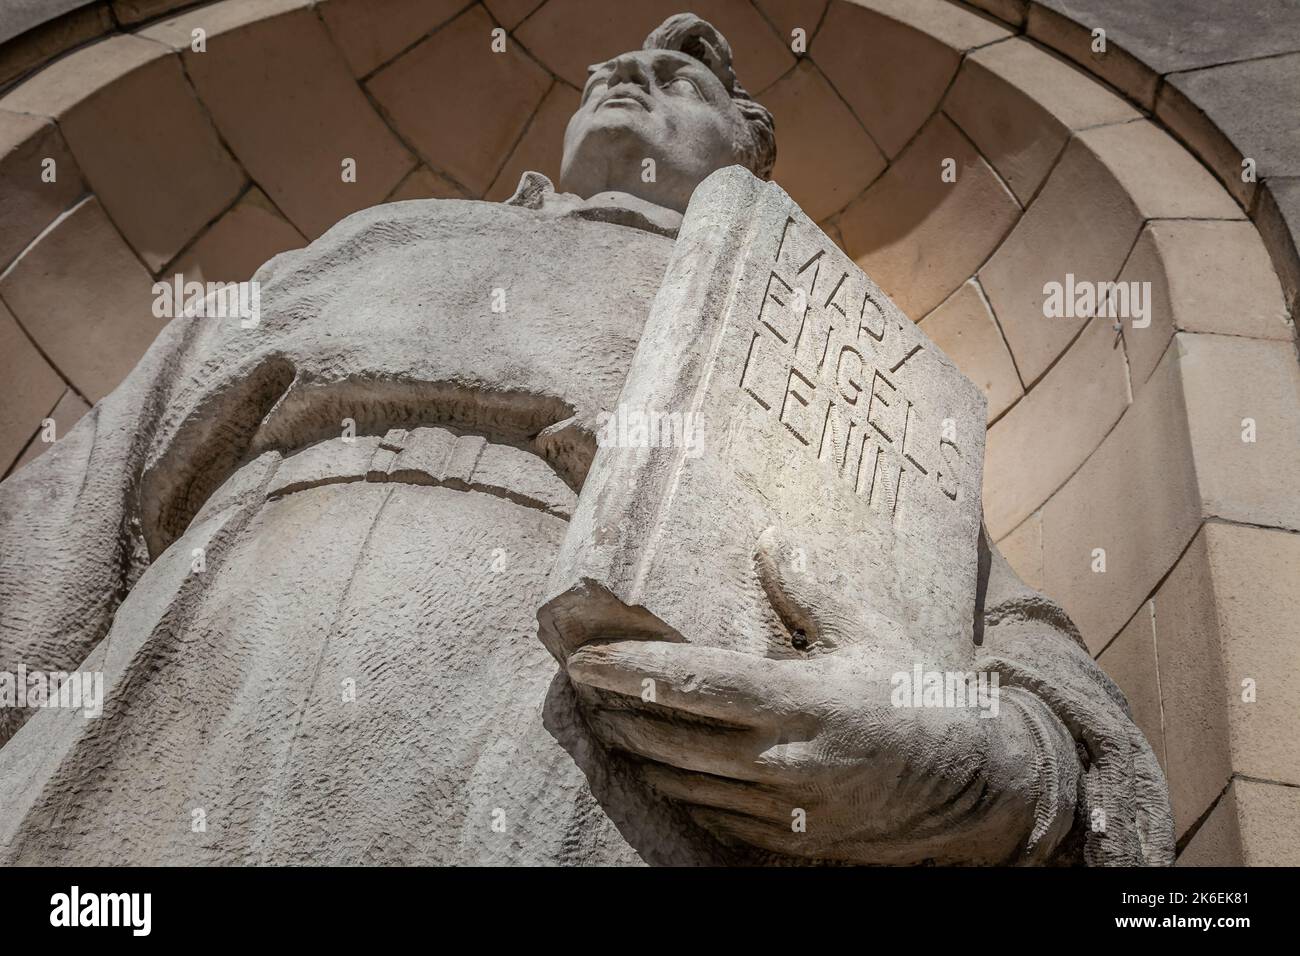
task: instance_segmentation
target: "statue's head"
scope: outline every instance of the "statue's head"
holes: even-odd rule
[[[751,98],[734,75],[730,45],[716,28],[692,14],[679,14],[669,18],[646,38],[642,48],[590,67],[582,102],[566,127],[560,189],[586,197],[608,190],[620,190],[681,213],[697,185],[714,170],[738,163],[762,178],[768,178],[775,159],[774,125],[770,112]]]

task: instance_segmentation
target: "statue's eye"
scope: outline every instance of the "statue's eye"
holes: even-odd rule
[[[664,88],[669,91],[678,94],[684,93],[696,96],[700,96],[699,90],[695,83],[689,79],[683,76],[675,76],[669,80],[664,84]]]

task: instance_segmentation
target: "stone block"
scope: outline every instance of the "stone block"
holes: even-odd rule
[[[849,255],[888,292],[911,318],[922,318],[964,283],[1005,237],[1022,212],[1016,200],[972,145],[947,118],[937,114],[883,175],[838,218]],[[956,182],[943,181],[944,161],[954,159]],[[1001,320],[1001,311],[993,301],[994,312]]]
[[[0,233],[0,272],[55,219],[78,200],[86,188],[77,165],[56,125],[47,119],[0,110],[0,219],[6,226]],[[45,159],[53,160],[54,182],[46,182],[43,177]]]
[[[364,96],[319,18],[300,0],[255,3],[242,0],[196,8],[143,30],[141,34],[184,51],[185,69],[227,143],[261,189],[304,235],[312,240],[350,212],[381,202],[416,163]],[[192,28],[207,30],[207,53],[196,53],[189,49]],[[344,181],[344,160],[355,161],[355,182]]]
[[[3,109],[54,118],[92,189],[128,242],[152,271],[160,270],[209,222],[234,201],[246,181],[242,170],[226,150],[188,83],[179,59],[158,43],[136,36],[122,35],[102,40],[57,62],[0,100]]]
[[[841,210],[884,171],[887,161],[814,64],[806,59],[764,94],[763,101],[773,114],[779,134],[779,146],[773,176],[814,219],[821,219]]]
[[[152,315],[152,278],[119,235],[93,196],[86,199],[63,217],[16,261],[0,281],[0,295],[46,356],[78,391],[94,402],[108,394],[135,365],[164,323]]]
[[[1076,67],[1025,40],[1014,38],[974,51],[967,56],[943,104],[944,111],[964,130],[1024,205],[1029,203],[1047,176],[1073,131],[1140,118],[1137,110]]]
[[[524,132],[552,82],[551,77],[512,42],[504,53],[494,53],[491,46],[493,24],[483,9],[475,6],[368,79],[366,87],[404,137],[433,168],[444,170],[477,195],[484,195]]]
[[[986,524],[994,538],[1001,537],[1044,504],[1088,459],[1128,407],[1127,367],[1117,337],[1107,322],[1093,319],[1053,368],[989,429],[986,447],[984,503]]]

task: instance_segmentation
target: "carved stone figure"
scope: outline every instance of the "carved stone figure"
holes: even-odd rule
[[[911,323],[767,179],[776,150],[771,118],[736,81],[727,40],[698,17],[678,15],[653,32],[642,49],[595,66],[565,139],[561,192],[531,172],[509,202],[413,201],[365,209],[259,270],[260,319],[175,318],[127,380],[51,450],[0,486],[0,670],[102,672],[103,716],[63,707],[0,709],[0,860],[7,864],[471,863],[652,864],[788,862],[1170,864],[1173,848],[1165,781],[1121,694],[1093,662],[1061,608],[1018,580],[979,528],[983,400]],[[676,439],[656,444],[618,432],[634,398],[678,415]],[[970,699],[953,703],[954,672]]]

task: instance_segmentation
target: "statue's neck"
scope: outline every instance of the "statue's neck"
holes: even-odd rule
[[[575,194],[557,192],[549,179],[540,173],[525,172],[515,193],[506,204],[553,211],[557,214],[590,220],[608,222],[675,238],[682,222],[682,215],[678,212],[622,191],[604,191],[585,199]]]

